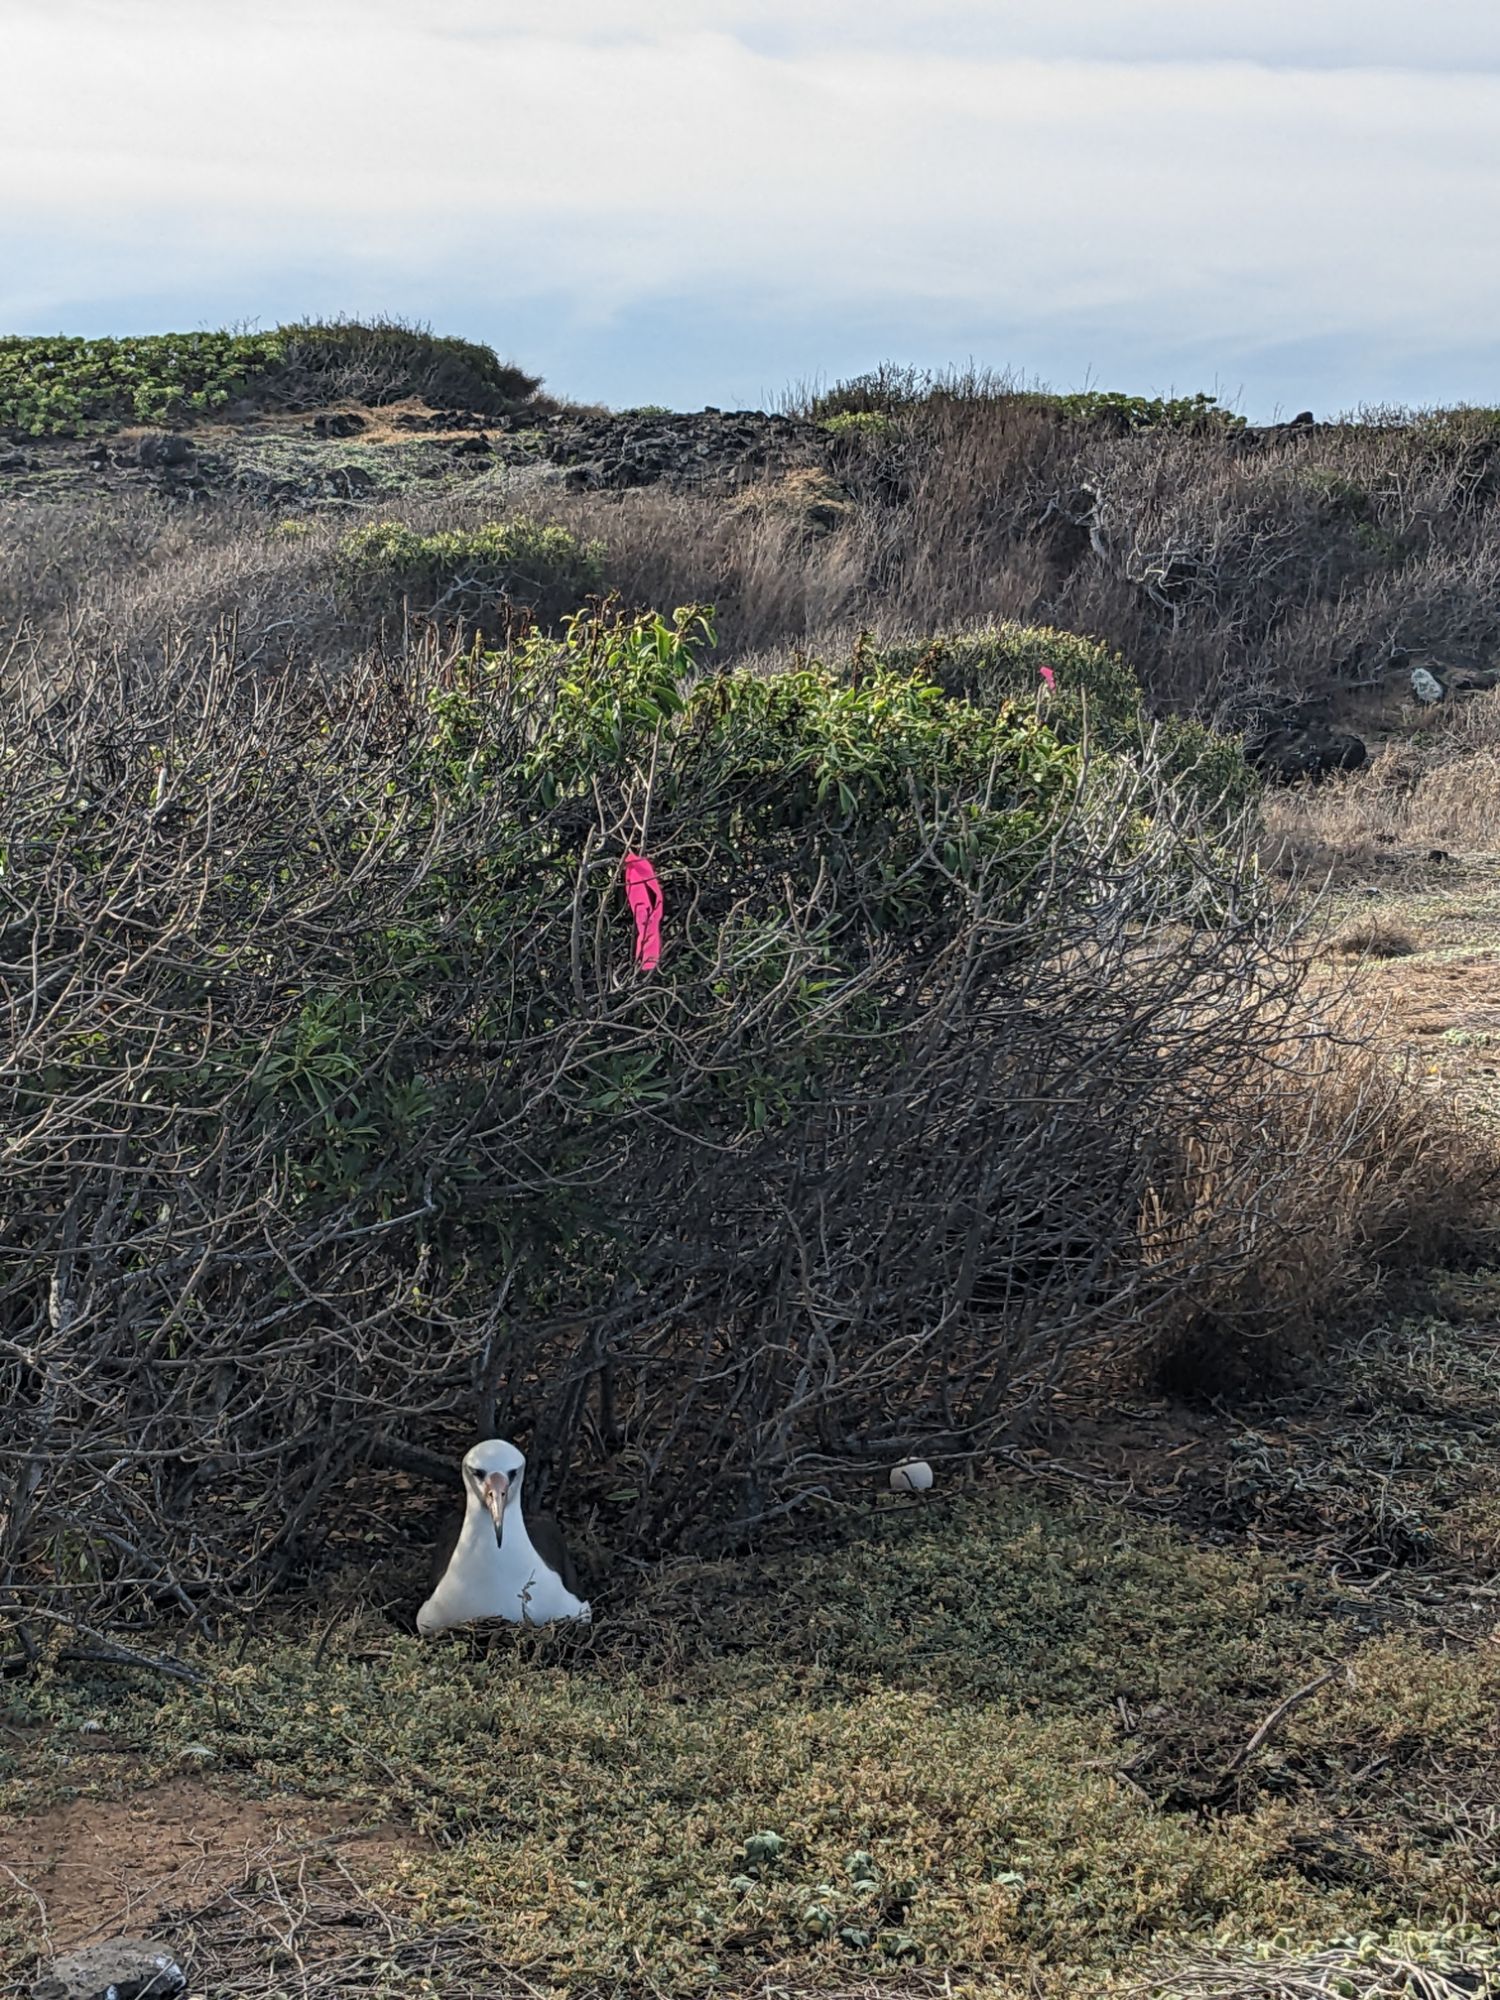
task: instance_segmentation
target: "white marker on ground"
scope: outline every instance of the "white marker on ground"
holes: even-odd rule
[[[898,1491],[926,1491],[932,1487],[934,1475],[931,1466],[923,1461],[908,1461],[892,1468],[889,1478],[891,1489]]]

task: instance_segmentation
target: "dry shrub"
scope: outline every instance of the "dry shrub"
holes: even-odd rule
[[[549,514],[581,539],[603,542],[610,583],[635,605],[713,603],[719,616],[720,659],[736,662],[758,653],[835,644],[852,634],[871,593],[870,521],[864,513],[832,514],[810,534],[807,483],[746,487],[732,505],[719,496],[646,489],[614,495],[549,496]]]
[[[154,672],[164,654],[200,644],[202,634],[217,624],[234,631],[236,656],[246,666],[310,650],[338,655],[343,629],[334,591],[334,560],[342,519],[310,516],[287,526],[243,501],[200,509],[166,509],[153,496],[137,495],[90,502],[0,509],[0,644],[24,635],[26,653],[34,651],[44,673],[82,647],[108,653]]]
[[[623,1531],[650,1545],[723,1542],[900,1452],[985,1453],[1061,1381],[1211,1319],[1225,1340],[1296,1339],[1335,1292],[1437,1239],[1393,1213],[1432,1155],[1426,1126],[1365,1069],[1289,1065],[1287,1048],[1336,1046],[1308,1010],[1311,960],[1250,861],[1250,838],[1185,808],[1151,764],[1088,762],[1023,710],[988,717],[879,667],[692,679],[671,632],[597,625],[494,662],[427,643],[326,674],[302,662],[248,676],[221,648],[174,656],[153,674],[82,650],[47,686],[5,685],[0,984],[11,1044],[0,1103],[0,1585],[13,1615],[120,1630],[253,1598],[318,1558],[332,1494],[360,1466],[413,1444],[452,1452],[475,1429],[520,1434],[543,1480],[596,1472],[639,1495]],[[633,976],[618,871],[651,802],[649,846],[673,902],[664,976]],[[1338,1244],[1294,1301],[1282,1279],[1327,1216]]]
[[[1333,941],[1332,949],[1343,956],[1387,960],[1411,956],[1421,950],[1420,941],[1409,928],[1393,919],[1378,916],[1356,922],[1344,928]]]
[[[1151,1255],[1183,1254],[1189,1242],[1198,1245],[1204,1282],[1155,1332],[1155,1367],[1165,1384],[1183,1393],[1210,1395],[1263,1384],[1316,1358],[1353,1325],[1393,1270],[1421,1270],[1471,1255],[1493,1241],[1485,1210],[1500,1177],[1500,1148],[1445,1099],[1421,1087],[1389,1047],[1378,1023],[1358,1013],[1346,995],[1324,999],[1314,1020],[1289,1034],[1275,1057],[1258,1068],[1238,1102],[1210,1092],[1197,1125],[1175,1133],[1172,1171],[1149,1189],[1142,1216],[1143,1239]]]
[[[345,319],[281,326],[274,337],[282,352],[263,380],[250,383],[251,398],[276,406],[308,407],[348,398],[376,406],[419,395],[435,406],[450,405],[495,416],[552,405],[537,397],[541,379],[500,358],[489,346],[455,337],[434,335],[427,327],[393,318],[368,321]]]

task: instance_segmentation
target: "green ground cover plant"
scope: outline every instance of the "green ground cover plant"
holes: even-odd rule
[[[1486,1967],[1499,1882],[1476,1807],[1491,1770],[1500,1667],[1493,1648],[1439,1646],[1421,1629],[1383,1634],[1316,1562],[1216,1546],[1090,1500],[993,1491],[918,1505],[871,1502],[838,1510],[800,1541],[749,1558],[615,1574],[608,1614],[587,1637],[509,1633],[424,1645],[399,1630],[418,1567],[405,1516],[380,1498],[351,1525],[350,1567],[313,1632],[266,1631],[232,1660],[209,1646],[189,1656],[204,1680],[156,1688],[108,1671],[48,1668],[13,1693],[7,1717],[25,1741],[69,1742],[84,1721],[113,1746],[81,1781],[99,1794],[194,1768],[209,1784],[336,1805],[409,1832],[373,1887],[386,1919],[450,1943],[456,1963],[483,1937],[491,1962],[549,1992],[688,1991],[770,1977],[811,1990],[945,1974],[961,1992],[1129,1991],[1159,1965],[1240,1962],[1247,1993],[1257,1951]],[[1472,1359],[1446,1327],[1426,1327],[1427,1384],[1472,1396]],[[27,1754],[23,1780],[46,1796],[81,1779],[77,1766]],[[1244,1754],[1286,1695],[1323,1677],[1314,1692]],[[1396,1366],[1418,1336],[1396,1328],[1387,1359]],[[21,1771],[0,1782],[0,1803],[20,1797]]]
[[[329,322],[287,325],[267,332],[207,332],[96,339],[62,336],[0,336],[0,429],[31,438],[77,435],[129,425],[182,423],[218,414],[241,401],[260,407],[298,406],[345,397],[377,403],[422,394],[495,415],[526,403],[538,387],[537,379],[500,360],[489,347],[394,323]]]
[[[604,550],[602,542],[582,543],[562,526],[521,518],[425,533],[393,520],[366,522],[348,532],[335,553],[335,575],[342,600],[351,612],[365,620],[390,616],[405,603],[414,611],[470,620],[493,619],[506,608],[531,610],[549,624],[604,587]]]
[[[134,424],[158,424],[219,412],[280,360],[285,346],[277,334],[204,333],[115,339],[9,336],[0,338],[0,426],[28,437],[75,436],[85,431]]]

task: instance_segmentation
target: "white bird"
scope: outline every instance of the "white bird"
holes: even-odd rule
[[[579,1598],[572,1561],[556,1522],[544,1516],[527,1523],[521,1500],[526,1458],[512,1442],[492,1438],[470,1448],[461,1464],[465,1500],[464,1515],[439,1542],[434,1567],[434,1587],[417,1614],[417,1630],[426,1636],[475,1620],[492,1618],[537,1625],[559,1620],[591,1621],[591,1605]]]

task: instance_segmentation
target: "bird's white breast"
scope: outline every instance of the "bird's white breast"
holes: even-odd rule
[[[498,1618],[517,1623],[541,1624],[559,1620],[591,1621],[591,1607],[568,1590],[561,1577],[538,1558],[520,1520],[508,1520],[503,1541],[498,1546],[489,1519],[470,1512],[444,1575],[417,1615],[418,1630],[427,1634],[479,1619]]]

